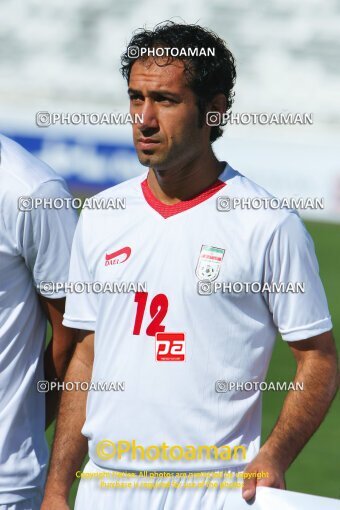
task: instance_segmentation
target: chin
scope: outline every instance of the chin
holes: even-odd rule
[[[145,151],[141,152],[137,152],[137,154],[140,164],[144,166],[153,167],[153,168],[158,166],[157,165],[161,163],[159,160],[160,158],[156,156],[153,152],[154,151]]]
[[[148,155],[144,153],[140,154],[141,153],[137,153],[138,158],[141,165],[149,167],[152,166],[152,159],[153,159],[151,155]]]

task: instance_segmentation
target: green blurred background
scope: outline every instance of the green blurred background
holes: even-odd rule
[[[340,498],[340,483],[339,479],[340,467],[340,440],[339,436],[340,424],[340,415],[339,396],[337,398],[323,423],[293,464],[288,471],[286,478],[288,490],[335,498]],[[339,351],[340,323],[340,301],[339,297],[340,281],[340,225],[332,224],[306,222],[306,226],[313,238],[319,263],[321,277],[325,287],[334,326],[334,333]],[[267,381],[293,381],[295,370],[295,361],[286,343],[278,337],[269,369]],[[285,396],[285,392],[263,392],[263,412],[262,441],[264,442],[274,425],[280,411]],[[77,484],[79,482],[74,482],[70,498],[70,505],[73,510]],[[54,429],[53,424],[47,431],[48,442],[51,446]]]

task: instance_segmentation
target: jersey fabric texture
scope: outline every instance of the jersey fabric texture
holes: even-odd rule
[[[67,326],[95,332],[95,354],[92,378],[94,382],[125,381],[125,391],[89,391],[86,419],[82,432],[88,438],[90,459],[104,469],[184,471],[226,469],[247,464],[259,451],[261,422],[261,394],[259,390],[221,392],[216,381],[264,381],[277,332],[287,341],[292,342],[313,337],[331,329],[331,322],[312,241],[297,213],[286,209],[234,209],[222,212],[217,209],[217,201],[224,197],[271,197],[267,192],[227,164],[217,183],[190,200],[171,206],[160,203],[148,187],[145,174],[104,191],[100,197],[126,197],[126,209],[83,211],[77,227],[72,249],[69,281],[146,282],[147,291],[122,293],[94,292],[68,295],[63,323]],[[168,452],[157,456],[157,448],[144,457],[140,449],[133,454],[133,443],[144,446],[202,446],[243,445],[247,451],[246,457],[226,459],[204,456],[182,460],[179,448],[170,460]],[[305,282],[305,292],[208,292],[199,285],[219,282]],[[102,440],[111,440],[117,448],[119,440],[130,444],[130,449],[119,458],[116,453],[103,460],[95,448]],[[171,333],[169,339],[158,334]]]
[[[72,198],[63,179],[50,168],[7,137],[0,135],[0,318],[0,504],[9,504],[41,496],[41,491],[44,483],[48,451],[45,439],[45,394],[37,392],[37,382],[44,379],[43,366],[43,356],[46,327],[46,319],[38,299],[37,289],[42,281],[67,281],[71,245],[77,218],[74,210],[40,208],[24,211],[19,209],[19,198],[24,195],[27,208],[31,199],[38,197]],[[65,296],[64,292],[50,293],[46,296],[53,299]]]

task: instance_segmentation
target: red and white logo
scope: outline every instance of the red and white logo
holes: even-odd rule
[[[126,261],[130,257],[131,253],[131,248],[127,246],[125,247],[120,249],[112,253],[106,253],[105,258],[105,266],[112,265],[120,264]]]
[[[184,333],[178,333],[158,332],[155,336],[156,361],[185,361],[185,337]]]

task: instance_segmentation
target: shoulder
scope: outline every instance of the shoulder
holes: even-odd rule
[[[17,222],[22,215],[21,211],[30,210],[30,200],[34,197],[69,197],[70,194],[64,179],[60,176],[46,164],[31,154],[17,143],[1,134],[0,135],[0,209],[2,222],[5,229],[9,231],[15,231]],[[38,208],[37,213],[43,209]]]
[[[107,198],[116,197],[114,198],[123,197],[133,197],[140,194],[141,186],[142,181],[146,178],[147,172],[145,172],[138,176],[124,181],[118,184],[106,189],[90,198],[98,199],[103,198]]]
[[[145,171],[143,174],[106,189],[99,193],[89,198],[85,199],[81,213],[82,222],[85,230],[89,229],[91,231],[94,226],[99,224],[112,216],[112,210],[115,209],[115,218],[118,220],[125,216],[125,209],[132,210],[134,206],[142,203],[142,196],[141,183],[146,177],[147,173]]]
[[[45,163],[31,154],[20,145],[12,140],[0,134],[0,181],[2,190],[14,193],[18,196],[23,194],[31,196],[41,185],[47,182],[56,181],[65,186],[65,180],[60,176],[50,167]]]
[[[296,228],[296,225],[302,225],[302,222],[296,209],[291,209],[288,205],[263,187],[233,168],[228,164],[220,178],[226,185],[219,193],[220,196],[226,196],[230,201],[236,219],[246,225],[250,231],[255,230],[266,231],[269,235],[280,228]]]

